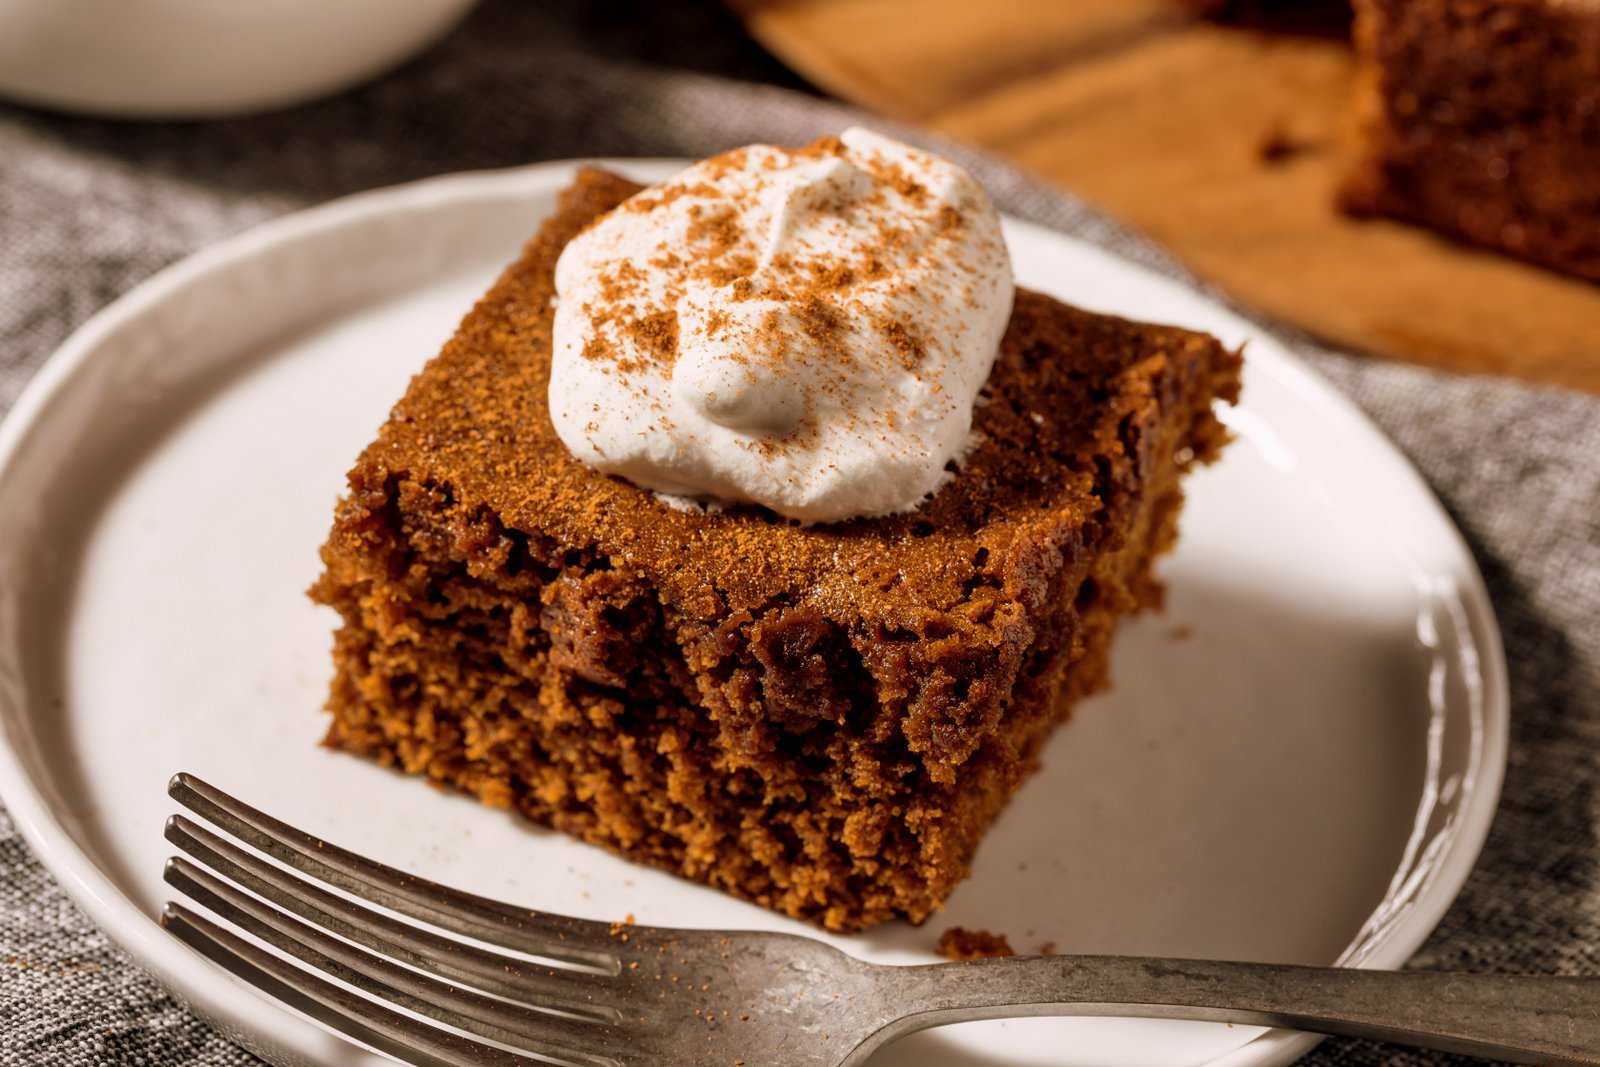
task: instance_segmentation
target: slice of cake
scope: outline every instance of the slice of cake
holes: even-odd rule
[[[1364,144],[1361,161],[1342,191],[1342,205],[1352,213],[1388,216],[1437,228],[1457,237],[1591,280],[1600,280],[1600,4],[1592,0],[1357,0],[1356,42],[1362,69],[1359,109]]]
[[[563,441],[551,416],[589,403],[550,391],[558,259],[569,242],[612,212],[652,212],[699,187],[649,192],[613,173],[583,170],[552,216],[414,382],[350,474],[313,597],[339,611],[327,744],[447,784],[628,857],[840,931],[899,917],[924,921],[967,873],[981,838],[1077,700],[1105,685],[1109,646],[1119,616],[1160,602],[1151,563],[1175,541],[1183,471],[1216,456],[1226,437],[1212,404],[1237,397],[1239,358],[1207,335],[1088,313],[1018,290],[977,401],[957,414],[973,430],[928,497],[886,514],[806,525],[753,502],[701,507],[599,472]],[[599,377],[643,375],[636,361],[687,353],[688,318],[664,322],[618,289],[610,303],[562,297],[600,324],[576,354]],[[730,293],[772,292],[789,251],[744,264],[720,205],[687,214]],[[797,319],[751,319],[788,353],[808,329],[833,337],[825,290],[852,275],[876,285],[876,251],[848,268],[802,266],[819,286],[794,297]],[[876,211],[892,201],[845,166],[847,151],[833,141],[793,155],[833,184],[796,195],[809,211],[834,211],[845,192]],[[896,318],[878,323],[914,376],[942,341]],[[822,432],[804,412],[758,457],[775,463],[811,449]],[[928,184],[891,166],[878,170],[905,203],[927,205]],[[576,420],[602,458],[612,455],[598,400],[591,421]],[[935,202],[926,216],[958,236],[978,223]],[[635,263],[641,277],[688,268],[663,254]],[[912,404],[878,415],[892,429],[920,418]],[[648,356],[620,356],[602,340],[627,336]],[[778,377],[835,398],[836,381]],[[667,466],[688,462],[666,445],[647,455]],[[667,432],[685,440],[681,417],[662,407]],[[977,307],[957,297],[946,308],[959,320]],[[722,308],[709,308],[704,329],[716,337]],[[682,492],[705,485],[689,463]],[[882,248],[899,248],[893,228],[880,231]],[[867,446],[885,435],[859,427]]]

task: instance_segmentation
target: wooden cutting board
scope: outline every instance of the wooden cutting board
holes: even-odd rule
[[[1196,22],[1169,0],[731,0],[752,35],[821,88],[892,118],[909,121],[990,149],[1098,203],[1162,243],[1240,301],[1347,349],[1462,371],[1497,373],[1600,393],[1600,287],[1455,244],[1423,230],[1384,221],[1351,221],[1332,209],[1333,192],[1352,152],[1348,111],[1354,64],[1347,43],[1333,38],[1262,33]]]

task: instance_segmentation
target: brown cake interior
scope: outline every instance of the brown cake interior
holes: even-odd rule
[[[979,840],[1075,700],[1102,685],[1117,616],[1160,600],[1150,563],[1175,540],[1182,470],[1215,455],[1225,438],[1211,403],[1237,394],[1238,357],[1207,336],[1095,315],[1023,291],[975,422],[983,440],[944,489],[913,514],[803,528],[752,506],[711,513],[678,510],[622,481],[597,475],[574,460],[556,438],[546,413],[553,264],[576,230],[638,189],[624,179],[592,169],[421,374],[352,472],[312,595],[340,611],[327,743],[465,790],[595,844],[834,929],[855,929],[897,916],[923,921],[966,873]]]

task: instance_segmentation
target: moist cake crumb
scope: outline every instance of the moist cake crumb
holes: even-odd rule
[[[1015,956],[1014,951],[1005,935],[982,929],[972,929],[956,926],[945,930],[938,939],[937,950],[940,955],[951,961],[962,961],[987,958],[1001,958]]]

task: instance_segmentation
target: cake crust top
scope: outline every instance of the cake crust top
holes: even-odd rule
[[[1117,494],[1136,491],[1151,422],[1207,377],[1203,393],[1236,397],[1238,357],[1204,334],[1095,315],[1022,289],[973,422],[981,440],[942,489],[914,512],[807,527],[751,505],[710,512],[684,510],[617,478],[602,476],[572,457],[554,432],[548,409],[554,263],[570,237],[641,188],[623,177],[593,168],[582,170],[548,222],[472,311],[439,355],[419,373],[350,477],[354,498],[372,478],[406,478],[494,512],[501,524],[643,575],[675,609],[708,621],[781,603],[806,604],[835,619],[857,616],[918,630],[919,612],[992,612],[999,600],[1025,603],[1042,594],[1045,573],[1060,566],[1060,555],[1098,545]],[[1193,436],[1208,449],[1219,447],[1225,435],[1218,425]]]

